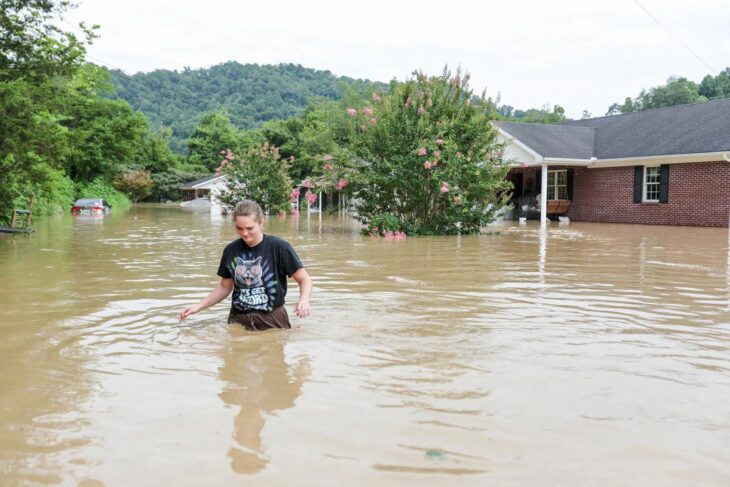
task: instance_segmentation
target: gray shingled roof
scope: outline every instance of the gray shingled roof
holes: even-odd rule
[[[620,115],[572,121],[549,125],[497,122],[499,126],[544,157],[588,159],[592,156],[602,159],[730,151],[730,98],[697,104],[672,107]],[[587,131],[594,131],[593,148],[587,153],[588,139]],[[565,131],[551,131],[561,128]]]
[[[549,157],[575,159],[590,159],[594,153],[595,129],[588,127],[569,127],[558,125],[553,125],[526,123],[497,122],[496,125],[544,157]]]
[[[194,189],[194,187],[200,184],[210,181],[219,177],[221,176],[217,175],[212,175],[193,181],[189,182],[182,186],[181,189]]]

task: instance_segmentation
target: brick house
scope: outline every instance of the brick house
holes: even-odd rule
[[[538,214],[543,222],[549,216],[565,215],[574,221],[728,227],[730,223],[730,98],[698,104],[679,106],[620,115],[571,121],[551,125],[497,122],[498,141],[506,144],[504,158],[513,161],[509,176],[514,186],[513,199],[516,209],[515,216]]]

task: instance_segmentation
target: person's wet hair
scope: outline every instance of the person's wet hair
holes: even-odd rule
[[[262,222],[264,218],[264,214],[259,204],[254,201],[250,200],[242,200],[235,205],[233,212],[233,219],[239,216],[253,216],[257,222]]]

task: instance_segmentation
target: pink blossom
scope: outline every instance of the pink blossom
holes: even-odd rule
[[[367,116],[370,117],[373,113],[372,109],[368,107],[366,107],[362,109],[363,113]]]
[[[341,190],[345,188],[349,183],[349,182],[347,179],[341,178],[336,185],[336,189],[339,190]]]
[[[397,231],[394,235],[395,240],[404,240],[406,239],[406,235],[405,232]]]
[[[311,191],[307,193],[306,198],[307,201],[309,205],[311,205],[315,203],[317,199],[317,195]]]
[[[431,169],[432,166],[430,161],[425,161],[423,165],[426,170]]]
[[[447,182],[443,181],[440,190],[441,193],[447,193],[449,190],[449,186]]]
[[[425,156],[427,155],[427,151],[425,147],[424,149],[423,147],[418,150],[418,156]]]
[[[373,100],[376,102],[380,102],[382,99],[379,95],[374,93],[372,96]]]
[[[225,155],[226,153],[226,151],[225,150],[221,150],[220,153],[221,155]]]
[[[412,103],[412,98],[409,96],[406,101],[405,103],[405,107],[409,109]]]
[[[328,154],[326,154],[323,156],[323,160],[327,161],[332,160],[332,155]]]
[[[324,169],[329,171],[330,170],[334,169],[333,168],[332,164],[327,163],[325,164],[324,165]]]
[[[394,233],[391,231],[386,231],[384,234],[384,238],[388,240],[390,240],[394,238]]]
[[[375,118],[370,118],[369,122],[370,122],[371,125],[376,125],[377,123],[377,119]]]
[[[305,179],[302,183],[301,185],[306,188],[313,188],[314,186],[311,180],[309,179]]]
[[[528,167],[528,163],[526,162],[521,162],[520,165],[521,168],[525,168]]]
[[[347,110],[347,114],[352,117],[355,117],[357,114],[357,110],[353,108],[348,108]]]
[[[444,143],[443,139],[438,138],[435,142],[437,145],[442,146]]]
[[[437,150],[433,152],[433,156],[436,158],[439,158],[441,156],[441,152]]]
[[[290,195],[292,200],[297,200],[300,195],[300,193],[298,189],[294,189],[291,193]]]
[[[422,115],[425,113],[425,109],[423,107],[419,107],[417,111],[417,115],[421,116]]]

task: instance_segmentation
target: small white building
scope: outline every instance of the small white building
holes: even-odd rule
[[[187,207],[200,207],[206,203],[210,208],[212,212],[220,212],[222,207],[220,202],[218,196],[225,186],[226,180],[224,175],[212,175],[186,184],[181,187],[181,195],[183,202],[180,206]]]

